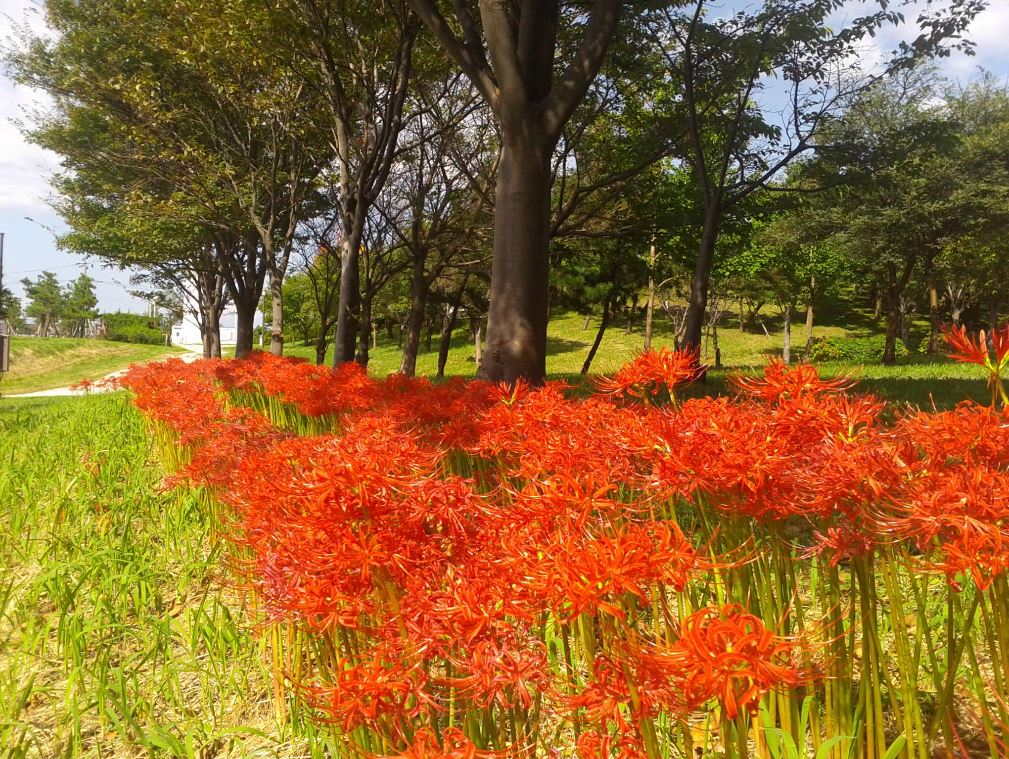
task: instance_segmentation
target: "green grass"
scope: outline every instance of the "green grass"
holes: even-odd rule
[[[272,674],[261,665],[259,645],[248,629],[241,601],[225,582],[204,502],[198,495],[160,491],[162,473],[143,422],[123,393],[80,398],[4,400],[0,405],[0,756],[7,757],[263,757],[304,755],[304,746],[289,743],[276,726],[270,687]]]
[[[83,379],[98,379],[134,363],[161,358],[178,353],[181,348],[121,343],[96,339],[16,337],[12,338],[10,359],[11,371],[0,376],[0,393],[7,395],[32,392],[57,388],[73,384]]]
[[[819,366],[824,376],[850,374],[859,380],[858,388],[894,402],[907,402],[922,408],[948,408],[967,398],[985,402],[988,398],[984,382],[974,367],[957,364],[946,359],[917,356],[900,361],[897,366],[827,363]],[[771,357],[781,355],[783,341],[779,319],[772,311],[765,320],[770,333],[743,331],[732,325],[719,330],[719,341],[724,369],[710,371],[707,385],[691,389],[690,394],[726,392],[725,374],[732,371],[755,372]],[[552,377],[576,380],[595,336],[599,320],[591,320],[586,329],[584,317],[571,313],[554,316],[549,325],[547,370]],[[617,323],[608,329],[591,368],[592,373],[605,374],[612,373],[643,348],[643,324],[636,322],[628,332],[626,323]],[[459,329],[454,335],[446,369],[447,375],[474,376],[476,368],[473,345],[465,329]],[[369,370],[374,376],[382,377],[399,369],[401,353],[396,341],[382,334],[370,355]],[[844,320],[851,328],[832,323],[814,327],[814,337],[837,337],[873,334],[873,325],[863,315],[856,319],[846,312],[835,318]],[[435,334],[429,352],[422,338],[417,364],[418,376],[433,376],[436,372],[438,335]],[[673,340],[669,319],[657,313],[653,341],[654,346],[672,346]],[[315,346],[290,343],[285,347],[286,354],[315,360]],[[796,357],[804,344],[804,325],[793,328],[793,345]],[[713,346],[708,342],[701,357],[710,364],[714,361]],[[331,348],[326,362],[333,360]]]

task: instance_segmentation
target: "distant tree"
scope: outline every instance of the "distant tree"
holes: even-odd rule
[[[9,331],[17,331],[22,325],[22,312],[21,301],[13,293],[9,288],[4,287],[0,289],[0,328]]]
[[[843,4],[837,0],[764,0],[728,13],[708,0],[691,0],[684,4],[669,4],[652,15],[653,45],[668,61],[667,79],[658,91],[673,94],[685,128],[677,142],[677,155],[692,168],[698,180],[697,190],[704,207],[703,229],[694,259],[694,272],[685,323],[685,345],[699,346],[705,318],[708,283],[716,262],[716,247],[726,214],[745,198],[780,181],[780,174],[793,162],[822,143],[822,130],[857,97],[924,58],[948,53],[949,48],[972,49],[959,36],[985,4],[984,0],[958,0],[922,11],[917,20],[921,32],[917,38],[893,51],[878,69],[861,71],[853,63],[863,42],[885,28],[903,23],[903,15],[882,2],[868,5],[866,14],[839,23],[835,12]],[[778,81],[787,94],[772,106],[760,96],[771,81]]]
[[[63,310],[61,316],[69,337],[82,337],[86,336],[89,323],[97,317],[98,313],[96,308],[98,300],[95,292],[93,279],[84,272],[65,288]]]
[[[59,333],[58,324],[64,313],[65,303],[65,294],[58,281],[55,274],[48,272],[42,272],[33,283],[28,277],[21,281],[28,302],[25,308],[25,314],[36,320],[36,335],[43,337]]]

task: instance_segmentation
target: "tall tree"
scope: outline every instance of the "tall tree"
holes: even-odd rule
[[[882,2],[871,12],[838,24],[835,13],[846,4],[843,0],[765,0],[731,13],[723,13],[708,0],[692,0],[683,7],[661,9],[652,15],[653,41],[669,63],[664,90],[675,94],[685,127],[676,152],[696,173],[704,217],[686,315],[684,344],[698,347],[704,325],[709,281],[715,262],[717,240],[726,214],[743,199],[770,186],[795,159],[817,146],[824,126],[862,93],[926,57],[947,53],[951,46],[970,51],[970,45],[959,37],[976,14],[985,7],[985,0],[952,0],[943,7],[925,9],[917,20],[921,33],[910,43],[899,46],[877,69],[860,71],[853,64],[864,41],[886,27],[902,24],[904,15]],[[766,89],[772,80],[785,90],[784,97],[769,97]]]
[[[551,212],[551,157],[565,126],[600,70],[617,27],[622,0],[595,0],[589,5],[558,0],[507,2],[500,0],[453,0],[454,26],[443,9],[448,3],[435,0],[410,0],[411,5],[446,51],[472,81],[494,112],[501,134],[501,148],[495,200],[494,239],[487,345],[481,372],[490,380],[510,382],[522,377],[538,383],[545,378]]]
[[[70,337],[82,337],[86,336],[88,324],[99,315],[96,308],[98,302],[94,286],[94,280],[84,272],[66,287],[64,294],[64,305],[61,316],[68,328],[67,331]]]
[[[53,333],[58,334],[58,322],[64,313],[65,295],[54,273],[46,271],[37,276],[34,282],[27,277],[21,281],[27,301],[25,311],[26,315],[36,320],[36,335],[46,337]]]

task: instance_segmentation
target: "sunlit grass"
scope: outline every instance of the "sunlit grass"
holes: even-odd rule
[[[66,386],[84,379],[97,379],[133,363],[160,358],[180,352],[180,348],[114,342],[105,340],[70,338],[40,338],[14,336],[11,343],[10,372],[0,375],[0,394],[6,395],[39,391]]]
[[[276,723],[271,687],[272,673],[262,665],[259,644],[248,628],[241,596],[229,587],[202,497],[192,491],[162,492],[162,473],[143,422],[123,393],[85,398],[2,400],[0,408],[0,757],[249,756],[304,756],[304,746],[292,744]]]

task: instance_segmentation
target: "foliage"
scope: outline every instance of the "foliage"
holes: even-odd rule
[[[885,347],[885,335],[874,335],[866,337],[833,337],[815,338],[810,347],[806,358],[813,362],[843,362],[857,364],[868,364],[877,363],[881,360]],[[901,344],[897,344],[896,349],[896,357],[904,358],[912,354]]]
[[[164,324],[159,318],[130,313],[118,312],[103,314],[101,318],[104,325],[104,339],[119,342],[158,345],[164,345],[166,337]]]

